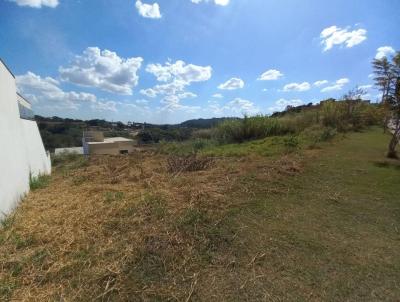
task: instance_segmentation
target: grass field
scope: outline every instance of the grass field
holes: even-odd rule
[[[31,192],[11,216],[2,222],[0,233],[0,301],[289,301],[398,301],[400,296],[400,162],[386,160],[384,156],[389,139],[379,128],[359,133],[353,133],[310,148],[303,144],[289,153],[283,140],[271,138],[237,145],[211,146],[204,149],[203,154],[217,156],[206,171],[171,173],[167,170],[168,155],[146,151],[127,157],[102,157],[59,163],[48,185]]]

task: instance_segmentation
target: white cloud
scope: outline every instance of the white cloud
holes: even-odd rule
[[[304,104],[304,103],[302,100],[298,99],[286,100],[288,99],[281,98],[275,102],[274,106],[268,108],[268,111],[272,113],[273,112],[279,112],[284,110],[288,107],[286,106],[298,106]]]
[[[107,50],[102,51],[96,47],[88,47],[82,54],[76,56],[71,66],[65,68],[60,66],[59,70],[61,79],[81,86],[94,87],[110,92],[127,95],[132,95],[133,89],[138,83],[139,76],[138,78],[137,72],[140,68],[143,60],[141,57],[134,57],[125,59],[120,57],[114,52]]]
[[[382,46],[377,49],[377,52],[375,58],[377,59],[381,59],[385,57],[389,57],[387,56],[392,55],[396,52],[395,51],[391,46]]]
[[[238,78],[231,78],[231,79],[222,84],[221,84],[217,87],[222,90],[231,90],[240,89],[244,87],[244,82],[242,79]]]
[[[89,103],[93,109],[104,110],[109,110],[116,111],[115,102],[103,100],[98,100],[94,94],[88,93],[71,91],[67,92],[62,90],[58,81],[50,77],[43,78],[31,72],[27,72],[26,74],[17,76],[16,81],[19,92],[20,92],[36,103],[45,103],[56,106],[61,108],[78,109],[81,104],[85,103]]]
[[[351,81],[347,78],[342,78],[338,80],[337,79],[336,84],[340,85],[344,85],[349,83]]]
[[[329,83],[327,80],[321,80],[314,82],[314,86],[319,87]]]
[[[223,95],[219,93],[217,93],[211,96],[214,98],[223,98]]]
[[[158,3],[148,4],[144,3],[139,0],[137,0],[135,4],[139,14],[143,17],[146,18],[158,19],[162,17],[161,13],[160,12],[160,7]]]
[[[158,84],[151,88],[141,90],[140,93],[149,97],[154,98],[160,95],[162,107],[158,109],[160,112],[165,111],[172,112],[175,110],[184,110],[192,113],[201,108],[197,106],[185,106],[179,102],[184,99],[197,97],[197,95],[189,91],[185,91],[187,86],[194,82],[201,82],[209,80],[212,75],[212,70],[211,66],[200,66],[191,64],[187,64],[184,62],[179,60],[174,63],[168,62],[164,65],[158,64],[150,64],[146,67],[146,71],[154,75],[159,82],[168,82],[164,84]]]
[[[146,71],[156,76],[157,80],[163,82],[169,81],[173,79],[177,79],[186,83],[189,84],[192,82],[199,82],[206,81],[210,79],[212,75],[212,70],[211,66],[200,66],[191,64],[187,64],[183,61],[179,60],[174,63],[168,62],[164,65],[158,64],[150,64],[146,66]]]
[[[372,88],[372,85],[370,84],[366,84],[368,85],[364,85],[358,86],[358,88],[364,90],[368,90]]]
[[[347,78],[343,78],[338,80],[333,85],[329,86],[326,87],[321,90],[321,92],[324,92],[337,91],[342,89],[344,85],[348,84],[351,81]]]
[[[250,114],[254,114],[258,112],[259,110],[254,104],[253,102],[240,98],[235,98],[235,99],[231,101],[227,104],[225,106],[226,108],[231,110],[234,112],[239,113]]]
[[[310,89],[311,87],[311,86],[308,82],[304,82],[302,83],[291,83],[284,86],[283,91],[306,91]]]
[[[212,1],[213,2],[217,5],[223,6],[227,6],[230,2],[230,0],[191,0],[191,2],[197,4],[203,2],[208,2]]]
[[[209,101],[209,104],[208,109],[214,114],[221,116],[237,115],[246,114],[252,115],[260,112],[260,109],[252,102],[248,100],[240,98],[236,98],[222,106],[217,102],[215,101]]]
[[[8,0],[14,2],[19,6],[27,6],[35,8],[40,8],[43,6],[54,8],[58,6],[59,5],[59,1],[57,0]]]
[[[113,101],[97,101],[91,103],[91,108],[98,111],[107,111],[118,112],[117,108],[116,107],[117,103]]]
[[[262,74],[258,79],[259,80],[267,81],[270,80],[276,80],[282,77],[283,75],[284,74],[279,71],[274,69],[270,69]]]
[[[348,48],[350,48],[361,43],[367,39],[367,30],[361,28],[350,31],[349,26],[343,29],[339,27],[335,26],[330,27],[326,28],[321,32],[320,36],[321,40],[321,44],[324,45],[324,51],[330,50],[334,45],[344,45]]]

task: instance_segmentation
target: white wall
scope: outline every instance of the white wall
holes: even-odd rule
[[[50,159],[45,152],[36,122],[20,119],[17,98],[15,80],[5,66],[0,61],[0,215],[9,213],[16,205],[23,195],[29,191],[29,176],[31,172],[34,175],[50,173],[51,169]]]

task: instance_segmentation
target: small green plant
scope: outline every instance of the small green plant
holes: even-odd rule
[[[337,134],[337,130],[334,128],[328,127],[324,129],[323,130],[319,138],[319,141],[324,142],[324,141],[328,141],[334,138]]]
[[[164,218],[167,213],[166,203],[164,199],[159,195],[155,194],[145,194],[139,204],[139,209],[143,211],[148,218],[153,218],[160,219]]]
[[[295,151],[299,148],[300,144],[299,138],[296,136],[290,136],[286,138],[283,141],[284,146],[287,153],[290,153]]]
[[[2,229],[5,230],[9,230],[11,228],[15,221],[15,216],[11,214],[12,215],[2,216],[4,217],[0,219],[0,224]]]
[[[105,202],[110,203],[116,201],[121,201],[124,197],[124,193],[122,192],[106,192],[105,195]]]
[[[18,234],[16,234],[14,233],[11,237],[11,239],[17,250],[18,249],[22,249],[31,246],[33,243],[34,245],[34,239],[32,236],[24,237],[23,237]]]
[[[30,182],[29,180],[30,190],[32,190],[32,191],[44,188],[48,186],[50,181],[50,176],[48,175],[40,174],[37,176],[33,176],[31,173],[30,175]]]
[[[0,280],[0,300],[4,301],[8,301],[10,299],[15,288],[17,287],[15,283],[11,281],[5,280]]]

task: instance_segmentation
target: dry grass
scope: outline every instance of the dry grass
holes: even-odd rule
[[[190,172],[206,170],[214,164],[214,159],[211,157],[201,157],[196,154],[193,154],[185,156],[170,156],[167,160],[167,171],[175,175],[178,175],[183,172]]]
[[[243,200],[233,201],[230,196],[244,196],[250,190],[245,183],[240,184],[244,176],[255,169],[262,169],[261,177],[266,180],[274,174],[294,172],[293,161],[286,161],[273,167],[262,158],[244,159],[216,159],[191,157],[172,158],[147,152],[125,157],[94,157],[82,167],[65,170],[63,166],[57,167],[49,187],[31,193],[15,213],[13,223],[1,232],[2,242],[0,249],[2,287],[0,292],[4,298],[26,301],[46,301],[63,299],[67,301],[86,300],[187,300],[197,295],[199,283],[209,282],[210,273],[204,271],[204,267],[218,267],[215,278],[223,278],[231,262],[231,243],[235,235],[224,221],[227,211]]]
[[[358,295],[357,289],[361,287],[366,292],[374,294],[386,293],[388,302],[395,294],[397,268],[392,259],[393,234],[384,229],[385,233],[375,232],[368,225],[364,228],[346,212],[352,210],[340,208],[347,191],[327,195],[339,201],[327,201],[321,197],[326,188],[310,195],[304,194],[308,177],[315,183],[309,165],[320,168],[317,163],[323,151],[310,149],[305,155],[286,155],[273,160],[258,156],[227,158],[216,158],[197,169],[182,169],[187,164],[172,164],[180,168],[171,170],[171,158],[150,152],[139,152],[130,156],[112,157],[94,157],[83,165],[58,165],[48,187],[32,192],[9,219],[4,221],[0,236],[0,296],[2,301],[285,301],[301,300],[316,301],[325,300],[340,301],[374,297]],[[325,166],[327,181],[344,179],[338,172]],[[379,274],[378,281],[363,280],[360,276],[373,273]],[[374,217],[390,225],[382,213],[374,209]],[[377,168],[371,163],[374,168],[398,174],[398,169]],[[377,247],[385,249],[381,240],[385,241],[387,253],[378,252]],[[383,193],[370,196],[385,201]],[[371,219],[366,213],[358,219]],[[314,195],[320,199],[307,202]],[[353,247],[346,243],[356,239]],[[349,233],[352,226],[358,233]],[[361,281],[354,285],[352,279]]]

